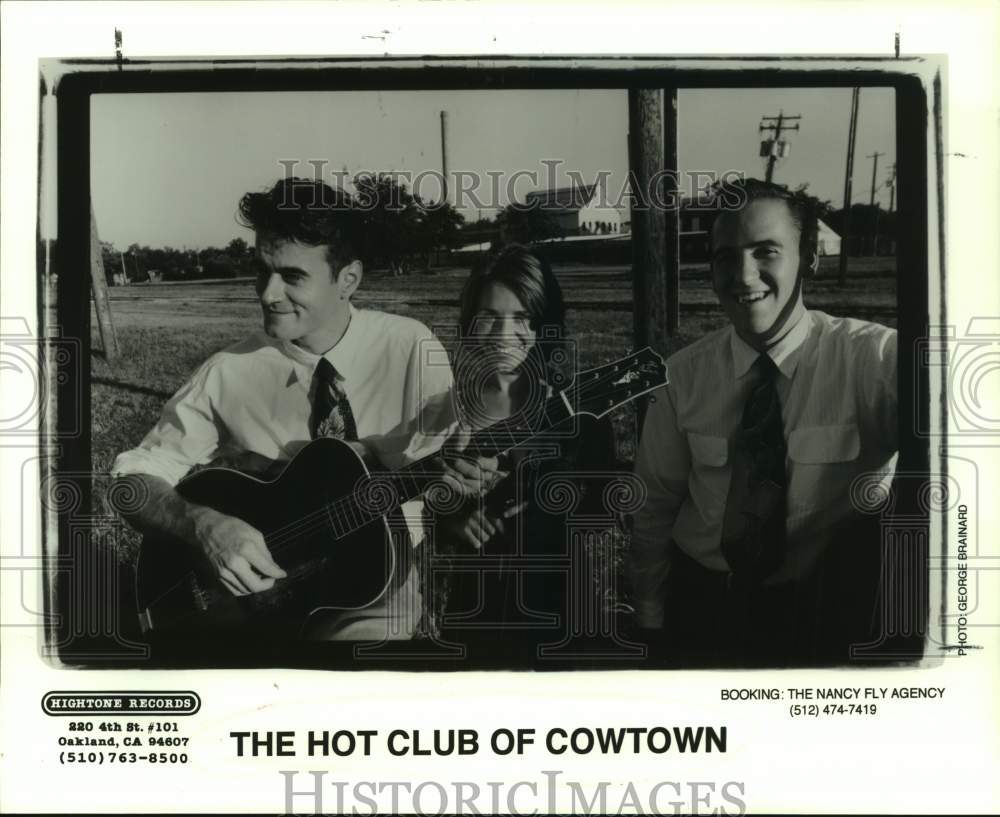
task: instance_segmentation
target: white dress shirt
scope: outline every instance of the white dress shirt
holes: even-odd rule
[[[192,467],[208,463],[219,456],[236,456],[250,451],[272,460],[287,461],[311,440],[308,423],[312,406],[312,380],[319,357],[289,342],[272,339],[262,331],[208,358],[165,406],[159,421],[136,448],[118,455],[112,470],[114,476],[135,473],[159,476],[174,486]],[[451,395],[452,375],[445,350],[427,327],[411,318],[351,307],[351,320],[341,340],[324,355],[338,371],[354,415],[359,437],[388,469],[398,468],[440,448],[452,421]],[[414,500],[402,506],[414,544],[422,540],[422,501]]]
[[[787,550],[784,562],[768,583],[805,577],[828,546],[836,546],[835,532],[857,512],[852,505],[850,487],[857,475],[874,472],[890,480],[898,449],[896,331],[880,325],[808,310],[791,332],[768,352],[781,373],[776,382],[787,448]],[[663,588],[669,568],[668,545],[670,541],[705,567],[725,572],[729,568],[719,545],[732,467],[729,459],[751,385],[750,370],[759,353],[746,344],[729,325],[691,344],[668,359],[669,385],[655,392],[646,416],[635,469],[649,492],[647,501],[635,516],[628,566],[639,624],[646,627],[663,626]]]

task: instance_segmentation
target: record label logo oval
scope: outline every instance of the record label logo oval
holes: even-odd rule
[[[54,691],[44,694],[41,703],[43,711],[50,716],[99,715],[160,715],[183,716],[192,715],[199,711],[201,704],[200,697],[193,691],[91,691]]]

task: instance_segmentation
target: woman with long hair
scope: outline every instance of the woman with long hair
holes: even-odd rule
[[[529,414],[540,407],[553,389],[565,385],[569,357],[565,347],[564,305],[560,287],[548,264],[523,245],[512,243],[470,275],[461,295],[459,323],[461,341],[454,366],[460,415],[466,428],[476,432],[518,414]],[[459,536],[466,544],[478,548],[503,527],[503,518],[478,511],[466,514]]]
[[[501,456],[499,478],[484,497],[467,501],[458,511],[438,520],[437,541],[458,554],[483,556],[457,562],[447,589],[437,588],[439,629],[448,636],[474,644],[488,638],[495,656],[498,630],[502,630],[507,647],[559,640],[559,627],[565,624],[569,561],[576,557],[566,542],[565,514],[537,496],[540,480],[555,472],[570,474],[609,468],[615,456],[611,423],[579,418]],[[515,417],[532,426],[532,418],[555,392],[568,386],[572,379],[572,358],[565,336],[565,310],[560,286],[546,261],[526,246],[512,243],[474,270],[464,287],[460,304],[460,344],[453,363],[460,418],[471,434]]]

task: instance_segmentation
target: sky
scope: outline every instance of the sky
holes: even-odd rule
[[[92,196],[99,235],[122,250],[132,244],[181,247],[225,246],[233,237],[252,237],[235,219],[236,204],[245,191],[267,189],[292,166],[297,175],[314,177],[316,160],[325,181],[367,170],[409,173],[410,187],[431,201],[441,198],[441,111],[446,111],[450,199],[456,201],[456,172],[483,180],[461,210],[467,219],[495,216],[496,209],[534,189],[569,183],[573,175],[589,183],[603,173],[612,199],[623,189],[627,175],[627,91],[583,90],[528,90],[258,93],[254,92],[96,95],[92,98],[91,151]],[[851,89],[714,89],[678,91],[679,163],[682,174],[736,171],[763,178],[765,161],[759,157],[761,116],[800,115],[799,131],[787,133],[791,154],[777,164],[774,180],[792,187],[808,182],[811,194],[842,204]],[[883,187],[895,158],[893,90],[862,88],[853,181],[854,201],[869,201],[873,151],[879,151],[876,200],[888,207],[888,189]]]

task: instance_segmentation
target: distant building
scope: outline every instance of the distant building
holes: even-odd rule
[[[841,251],[841,236],[828,225],[820,219],[818,226],[819,226],[818,239],[818,254],[821,256],[840,255]]]
[[[601,206],[594,186],[581,186],[529,192],[525,198],[525,203],[545,208],[546,212],[555,219],[563,234],[563,238],[548,239],[540,244],[574,246],[573,252],[584,256],[597,252],[590,247],[608,243],[607,239],[616,239],[613,244],[627,243],[627,237],[631,231],[631,214],[629,210]],[[679,245],[681,261],[687,263],[703,263],[709,260],[711,253],[711,227],[718,213],[716,199],[696,197],[681,199]],[[842,238],[827,223],[819,221],[818,255],[840,255]],[[483,236],[477,234],[478,241],[469,242],[455,251],[464,255],[482,254],[490,250],[490,241],[482,242]],[[616,262],[629,263],[628,249],[614,249]]]
[[[599,235],[622,233],[629,219],[619,208],[604,205],[596,194],[597,189],[596,185],[584,185],[528,192],[524,204],[541,208],[554,219],[564,233],[568,235],[582,234]]]
[[[489,252],[492,246],[492,242],[483,242],[466,244],[451,250],[452,253],[465,254],[481,254]]]
[[[711,252],[711,227],[719,211],[712,199],[684,198],[681,203],[680,224],[680,254],[682,260],[708,260]],[[818,227],[818,252],[819,256],[832,255],[839,255],[841,250],[841,237],[828,225],[820,219]]]

